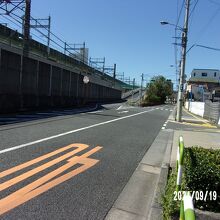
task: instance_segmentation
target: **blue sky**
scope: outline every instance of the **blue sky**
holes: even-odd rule
[[[148,77],[161,74],[173,80],[176,80],[175,68],[169,66],[175,64],[174,48],[173,44],[174,30],[174,26],[160,26],[160,20],[166,20],[172,23],[176,23],[177,19],[177,11],[180,11],[183,0],[77,0],[56,1],[48,0],[32,0],[32,15],[37,18],[45,17],[50,14],[52,18],[52,32],[53,32],[69,43],[81,43],[85,41],[91,57],[105,57],[107,65],[117,64],[117,71],[125,73],[126,77],[136,78],[136,82],[140,82],[140,77],[141,73],[145,73]],[[220,0],[199,0],[195,9],[190,18],[189,36],[188,47],[195,43],[212,47],[220,48],[220,30],[219,26],[220,14]],[[186,73],[189,76],[193,68],[211,68],[220,69],[220,52],[197,47],[195,47],[187,54]],[[183,26],[183,12],[178,25]],[[191,10],[197,0],[191,0]],[[180,59],[180,49],[178,46],[178,59]]]

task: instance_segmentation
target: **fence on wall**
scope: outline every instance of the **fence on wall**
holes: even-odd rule
[[[206,119],[220,125],[220,102],[213,102],[209,100],[204,101],[206,102],[185,102],[185,108],[189,110],[189,111]]]
[[[220,102],[213,102],[209,100],[206,100],[205,103],[204,111],[204,115],[203,117],[216,123],[218,123],[220,115]]]

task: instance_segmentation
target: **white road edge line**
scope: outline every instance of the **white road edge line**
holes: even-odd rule
[[[98,110],[100,111],[87,112],[90,114],[100,113],[104,111],[102,110]]]
[[[116,110],[120,110],[123,106],[121,106],[123,105],[119,106]]]
[[[118,114],[127,113],[130,111],[120,111],[122,112],[118,112]]]
[[[103,122],[96,124],[81,128],[74,130],[73,130],[66,132],[55,135],[45,138],[41,139],[31,142],[19,145],[9,148],[5,149],[0,151],[0,155],[1,154],[12,151],[32,145],[46,141],[56,138],[64,136],[70,134],[74,133],[88,129],[102,125],[107,124],[124,119],[132,117],[143,114],[154,110],[151,110],[153,109],[137,113],[131,115],[125,116],[111,120]]]

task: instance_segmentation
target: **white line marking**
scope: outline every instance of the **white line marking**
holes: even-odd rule
[[[99,110],[99,111],[88,112],[89,114],[93,114],[103,112],[103,110]]]
[[[22,148],[39,143],[50,140],[56,138],[60,137],[74,133],[88,129],[102,125],[111,123],[117,121],[132,117],[143,114],[154,110],[148,110],[146,111],[145,111],[137,113],[131,115],[125,116],[111,120],[103,122],[96,124],[95,124],[85,127],[74,130],[73,130],[66,132],[55,135],[45,138],[41,139],[31,142],[19,145],[9,148],[5,149],[0,151],[0,154]]]
[[[121,104],[121,106],[116,109],[119,110],[123,107]]]
[[[122,105],[117,109],[116,110],[128,109],[135,108],[134,106],[124,106]]]
[[[163,126],[162,129],[163,130],[166,128]]]
[[[128,113],[130,111],[121,111],[123,112],[118,112],[118,114]]]

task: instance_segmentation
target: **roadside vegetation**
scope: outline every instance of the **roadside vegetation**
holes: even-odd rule
[[[189,148],[185,148],[184,163],[184,169],[182,179],[182,187],[181,191],[186,191],[203,192],[195,199],[196,195],[194,195],[194,207],[201,210],[208,211],[216,212],[220,212],[220,150],[206,149],[199,147],[193,147]],[[163,211],[163,215],[165,220],[171,219],[171,217],[178,217],[180,208],[180,201],[176,200],[175,199],[176,183],[177,173],[176,169],[170,170],[170,171],[166,188],[165,193],[162,198]],[[205,199],[205,192],[208,192],[206,200]]]
[[[164,76],[156,76],[151,79],[150,83],[148,83],[146,89],[146,93],[142,102],[142,106],[149,106],[153,105],[164,104],[166,100],[166,97],[171,96],[173,92],[172,83],[169,79],[168,81]]]

